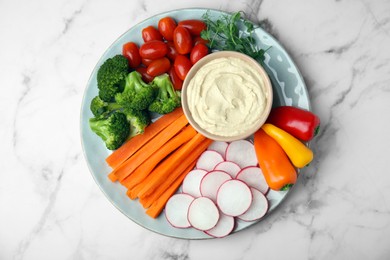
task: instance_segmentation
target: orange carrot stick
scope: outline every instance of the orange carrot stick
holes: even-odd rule
[[[150,176],[153,176],[150,181],[146,183],[142,190],[139,192],[138,197],[143,197],[148,195],[154,192],[158,186],[163,184],[170,176],[174,177],[172,173],[174,169],[180,165],[184,160],[190,156],[194,156],[198,157],[202,153],[195,153],[195,150],[199,151],[199,150],[207,148],[206,144],[210,145],[211,141],[202,143],[207,138],[202,135],[198,133],[195,137],[188,142],[173,153],[154,169]]]
[[[188,173],[193,168],[196,163],[196,161],[204,150],[206,150],[208,146],[212,143],[212,140],[206,139],[197,147],[193,151],[182,163],[187,165],[190,160],[194,161],[189,166],[184,172],[185,173],[175,177],[174,174],[169,175],[166,181],[168,185],[166,190],[163,183],[160,187],[165,191],[158,190],[154,191],[158,194],[159,193],[161,194],[158,196],[148,195],[152,197],[148,198],[154,202],[143,202],[146,204],[151,203],[151,205],[146,212],[150,217],[155,218],[160,214],[169,199],[176,191],[181,184],[183,180]]]
[[[184,114],[176,120],[171,124],[164,129],[159,133],[152,139],[141,148],[132,156],[118,167],[113,170],[114,173],[117,177],[119,181],[122,181],[134,171],[137,167],[151,156],[155,152],[159,149],[170,139],[174,136],[182,129],[187,125],[188,121]]]
[[[197,159],[192,160],[191,162],[192,157],[190,158],[189,158],[181,164],[176,168],[173,171],[161,185],[152,193],[139,198],[140,203],[142,204],[145,209],[151,206],[152,203],[169,188],[176,179],[180,174],[184,174],[184,172],[188,173],[189,171],[185,172],[187,168],[192,165],[191,170],[194,168]]]
[[[149,174],[156,166],[159,163],[167,156],[183,144],[187,142],[197,134],[196,130],[190,125],[186,127],[174,137],[165,144],[157,151],[154,153],[137,168],[133,172],[133,173],[125,178],[121,183],[123,185],[128,188],[132,188],[133,187],[140,182],[149,175]]]
[[[159,215],[165,206],[168,200],[176,191],[179,187],[183,181],[188,172],[192,170],[194,167],[196,163],[196,161],[195,161],[187,167],[184,171],[169,187],[165,192],[158,200],[154,200],[152,205],[150,206],[146,212],[150,217],[155,218]]]
[[[172,173],[172,176],[176,176],[178,175],[180,176],[175,179],[172,177],[173,178],[168,178],[156,191],[149,195],[141,198],[139,200],[145,209],[150,207],[154,201],[155,201],[170,187],[172,186],[175,181],[183,175],[186,176],[195,166],[197,159],[194,160],[188,165],[187,163],[183,163],[178,166]]]
[[[126,142],[119,148],[113,152],[106,158],[106,162],[113,168],[117,167],[131,156],[146,143],[162,130],[165,128],[178,118],[183,115],[183,111],[181,107],[168,114],[164,115],[154,122],[147,126],[144,133],[133,137]]]
[[[142,184],[143,186],[142,182],[140,183],[131,189],[128,189],[126,193],[129,198],[133,200],[135,200],[137,197],[138,192],[142,189]]]

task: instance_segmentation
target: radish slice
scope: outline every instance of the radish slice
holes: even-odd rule
[[[239,141],[234,141],[230,143],[226,151],[226,160],[228,161],[232,161],[238,164],[242,169],[249,166],[256,166],[258,163],[254,147],[254,145],[250,142],[246,140],[237,140]]]
[[[203,177],[208,173],[206,170],[198,169],[194,169],[187,174],[183,181],[182,186],[182,192],[190,195],[196,198],[201,196],[200,188],[200,184]]]
[[[223,213],[227,215],[235,217],[244,214],[249,208],[252,202],[252,194],[250,188],[243,182],[239,180],[234,179],[227,181],[221,185],[218,191],[217,198],[217,204],[221,211]]]
[[[215,141],[206,149],[208,150],[212,150],[217,152],[222,155],[223,158],[225,158],[226,150],[228,146],[228,144],[227,142],[219,141]]]
[[[268,193],[269,187],[260,168],[255,166],[251,166],[243,169],[238,174],[236,178],[243,181],[249,186],[254,188],[260,191],[264,194]]]
[[[232,177],[227,173],[223,171],[214,170],[205,175],[202,180],[200,186],[200,191],[202,196],[207,197],[216,202],[217,194],[219,188],[222,184],[228,180],[232,179]]]
[[[210,171],[214,169],[217,164],[225,160],[224,159],[222,156],[222,155],[215,151],[207,150],[203,152],[199,158],[196,164],[196,168],[206,170],[206,171]]]
[[[264,216],[267,213],[269,205],[267,199],[263,193],[257,189],[251,188],[253,199],[252,203],[248,210],[243,214],[237,217],[240,219],[244,221],[253,221],[258,220]]]
[[[176,194],[171,197],[170,198],[167,203],[165,207],[165,215],[167,220],[173,227],[180,228],[187,228],[191,226],[187,218],[187,213],[190,205],[193,201],[195,199],[191,196],[187,194],[179,193],[181,194]]]
[[[225,215],[225,214],[220,213],[220,217],[215,227],[207,231],[205,231],[205,233],[213,237],[217,238],[221,238],[226,236],[230,234],[233,230],[235,225],[235,221],[234,217]]]
[[[209,230],[216,226],[220,216],[219,211],[217,207],[211,199],[204,197],[194,198],[188,209],[188,215],[187,213],[188,220],[191,226],[199,230],[204,231]]]
[[[215,170],[219,170],[223,171],[227,173],[233,178],[235,178],[237,175],[241,170],[241,169],[236,163],[229,161],[225,161],[215,165],[217,166],[213,169]]]

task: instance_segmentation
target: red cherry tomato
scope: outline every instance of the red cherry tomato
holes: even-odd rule
[[[192,44],[192,37],[189,31],[185,28],[181,26],[177,26],[175,30],[174,31],[173,37],[173,41],[175,48],[179,54],[185,54],[190,53],[191,50],[193,45]]]
[[[144,42],[148,42],[154,40],[162,41],[163,40],[163,36],[160,33],[156,28],[152,26],[148,26],[142,30],[142,37],[144,41]]]
[[[163,58],[155,60],[147,67],[147,74],[154,77],[162,74],[166,72],[170,69],[171,65],[169,59],[165,57],[163,57]]]
[[[183,20],[179,22],[178,26],[182,26],[189,30],[190,33],[195,36],[199,36],[201,32],[202,31],[206,29],[207,27],[205,23],[203,21],[199,20],[191,19],[193,20]]]
[[[174,68],[177,75],[180,79],[184,81],[185,78],[192,66],[190,59],[183,55],[178,55],[175,60],[174,64]]]
[[[171,66],[171,67],[168,72],[169,75],[173,85],[176,91],[177,90],[181,90],[182,88],[183,82],[184,81],[180,79],[176,73],[174,66]]]
[[[207,46],[201,43],[198,43],[200,44],[195,45],[192,50],[190,54],[190,60],[192,64],[194,64],[199,60],[205,56],[209,53],[209,50]]]
[[[139,53],[139,49],[137,45],[133,42],[127,42],[129,43],[125,43],[122,47],[122,54],[128,59],[129,65],[131,68],[135,68],[139,66],[141,63],[141,57]]]
[[[135,70],[140,73],[142,77],[142,80],[147,83],[151,82],[152,80],[153,82],[154,77],[148,74],[147,73],[147,68],[143,67],[139,67]]]
[[[173,32],[177,25],[176,21],[173,18],[169,17],[165,17],[161,19],[160,19],[158,23],[158,29],[161,35],[168,41],[172,41],[173,39]]]
[[[198,43],[202,43],[206,45],[210,42],[209,41],[202,38],[203,37],[197,36],[195,38],[194,36],[193,43],[194,41],[194,46],[198,44]]]
[[[146,66],[148,66],[155,60],[151,59],[142,58],[142,64]]]
[[[167,42],[168,51],[166,55],[171,61],[174,61],[177,55],[179,55],[179,54],[176,49],[173,42]]]
[[[140,48],[139,51],[141,58],[152,59],[158,59],[164,57],[167,53],[168,49],[167,45],[164,42],[160,41],[155,40],[144,43]]]

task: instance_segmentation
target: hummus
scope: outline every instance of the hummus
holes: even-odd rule
[[[225,58],[218,58],[207,63],[199,69],[189,83],[187,90],[187,98],[189,111],[191,112],[193,119],[201,128],[212,134],[227,137],[239,135],[250,129],[254,128],[260,119],[266,106],[267,98],[265,91],[264,81],[256,70],[247,62],[238,58],[229,57]]]

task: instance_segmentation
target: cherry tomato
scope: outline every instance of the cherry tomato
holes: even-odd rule
[[[195,36],[199,36],[201,32],[202,31],[206,29],[207,27],[205,23],[203,21],[199,20],[191,19],[193,20],[184,20],[180,21],[178,25],[181,26],[182,26],[189,30],[191,34]]]
[[[151,59],[142,58],[142,64],[146,66],[148,66],[155,60]]]
[[[147,83],[151,82],[152,80],[153,82],[154,77],[148,74],[147,73],[147,68],[143,67],[139,67],[135,70],[140,73],[142,77],[142,80]]]
[[[176,91],[177,90],[181,90],[182,88],[183,82],[184,81],[180,79],[176,73],[174,66],[171,66],[171,67],[168,72],[169,75],[173,85]]]
[[[139,51],[141,58],[152,59],[158,59],[164,57],[167,53],[168,49],[167,45],[164,42],[160,41],[155,40],[144,43],[140,48]]]
[[[194,36],[193,43],[194,41],[194,46],[198,44],[198,43],[202,43],[206,45],[210,42],[209,41],[202,38],[203,37],[197,36],[195,38]]]
[[[160,33],[156,28],[152,26],[148,26],[142,30],[142,37],[144,41],[144,42],[148,42],[154,40],[162,41],[163,40],[163,36]]]
[[[166,55],[171,61],[174,61],[177,55],[179,55],[179,54],[176,49],[173,42],[167,42],[168,51]]]
[[[185,78],[192,66],[190,59],[183,55],[178,55],[175,60],[174,64],[174,68],[177,75],[180,79],[184,81]]]
[[[169,17],[165,17],[161,19],[160,19],[158,23],[158,30],[163,37],[168,41],[172,41],[173,39],[173,32],[177,25],[176,21],[173,18]]]
[[[201,43],[195,45],[190,54],[190,60],[192,64],[194,64],[199,60],[205,56],[209,53],[209,50],[207,46]]]
[[[122,47],[122,53],[128,60],[129,65],[131,68],[135,68],[139,66],[141,63],[141,57],[139,53],[139,49],[137,45],[133,42],[127,42],[129,43],[125,43]]]
[[[192,37],[189,31],[185,28],[181,26],[177,26],[175,30],[174,31],[173,37],[173,41],[175,48],[179,54],[185,54],[190,53],[191,50],[193,45],[192,44]]]
[[[165,57],[163,57],[163,58],[155,60],[147,67],[147,74],[154,77],[162,74],[166,72],[170,69],[171,65],[169,59]]]

